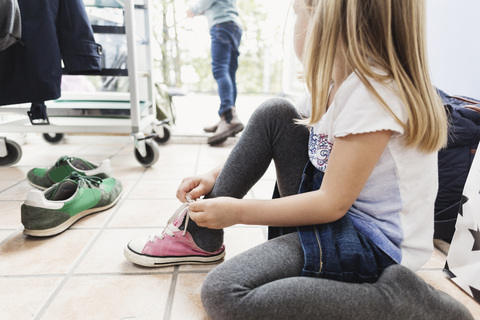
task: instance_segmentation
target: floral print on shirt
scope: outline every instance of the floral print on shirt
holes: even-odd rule
[[[310,129],[309,146],[309,156],[310,160],[315,167],[321,171],[325,172],[328,162],[329,157],[332,149],[333,144],[328,141],[328,135],[324,134],[315,134],[314,129],[312,128]]]

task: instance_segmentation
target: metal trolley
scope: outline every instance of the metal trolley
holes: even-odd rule
[[[46,102],[50,123],[38,125],[33,124],[26,115],[30,108],[30,104],[22,104],[2,106],[0,112],[15,115],[0,123],[0,132],[10,132],[19,133],[34,132],[43,133],[43,137],[47,142],[56,143],[62,140],[65,133],[108,133],[131,134],[134,142],[134,156],[142,166],[149,167],[157,161],[159,156],[159,147],[153,139],[164,142],[164,135],[170,133],[164,128],[165,123],[157,120],[156,113],[156,92],[153,76],[153,61],[150,42],[151,26],[150,0],[84,0],[87,9],[91,8],[111,10],[121,10],[123,18],[123,26],[92,25],[95,34],[118,34],[126,38],[127,53],[123,55],[127,68],[122,69],[115,65],[105,68],[99,76],[104,79],[122,76],[128,76],[129,92],[62,92],[62,96],[58,100]],[[0,136],[0,166],[6,166],[13,165],[21,159],[22,153],[20,145],[14,141]],[[136,28],[142,24],[142,30]]]

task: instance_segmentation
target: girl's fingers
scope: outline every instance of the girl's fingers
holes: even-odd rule
[[[202,227],[206,226],[204,224],[205,222],[203,218],[202,212],[193,211],[190,209],[189,215],[192,220],[196,222],[197,225]]]
[[[190,203],[189,206],[190,210],[196,212],[203,211],[203,207],[202,202],[204,202],[200,199],[199,199],[195,201]],[[190,198],[193,200],[196,198],[192,197]],[[191,197],[191,194],[190,195]]]

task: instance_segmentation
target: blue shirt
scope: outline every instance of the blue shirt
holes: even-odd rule
[[[204,15],[208,21],[209,29],[218,24],[228,22],[233,22],[237,24],[242,29],[242,24],[239,18],[238,10],[236,6],[236,0],[200,0],[190,7],[194,15]]]

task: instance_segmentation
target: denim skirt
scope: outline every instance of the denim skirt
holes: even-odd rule
[[[302,272],[303,276],[323,278],[345,282],[354,283],[375,282],[385,268],[396,263],[395,261],[381,250],[368,238],[359,232],[354,226],[348,213],[336,221],[325,224],[297,227],[305,258],[305,263]],[[316,168],[309,161],[304,170],[299,192],[302,193],[320,189],[324,174]]]

